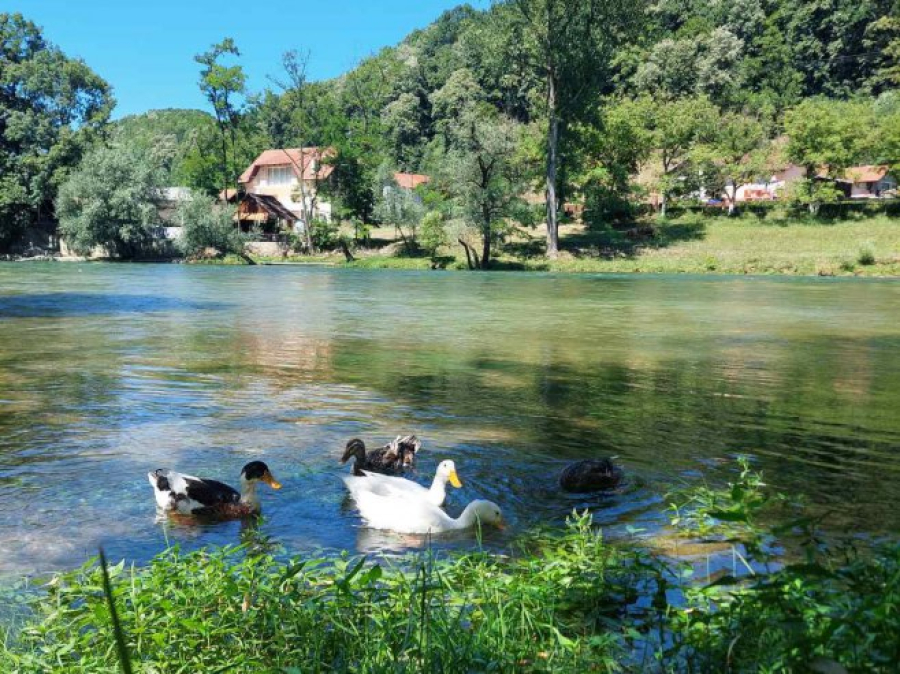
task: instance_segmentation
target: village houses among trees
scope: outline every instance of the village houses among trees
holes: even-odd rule
[[[268,241],[299,253],[366,247],[373,226],[394,228],[398,254],[437,258],[440,250],[462,257],[470,269],[485,269],[514,242],[528,241],[551,259],[569,244],[560,240],[560,223],[572,222],[601,239],[636,230],[652,246],[655,223],[687,208],[715,216],[776,207],[795,217],[831,217],[880,202],[884,213],[896,213],[900,142],[900,25],[894,0],[868,0],[823,14],[808,0],[742,0],[739,8],[704,2],[635,4],[594,0],[506,0],[482,12],[463,4],[332,81],[309,81],[306,67],[315,54],[291,50],[273,69],[271,89],[248,91],[238,40],[228,37],[197,54],[198,85],[208,104],[207,111],[159,110],[110,122],[114,102],[102,77],[48,41],[37,26],[20,14],[0,14],[0,107],[3,123],[0,133],[0,243],[7,252],[57,244],[60,237],[71,252],[136,257],[159,249],[158,238],[178,238],[195,224],[179,202],[196,198],[213,210],[211,220],[239,234],[215,239]],[[184,255],[219,248],[194,232],[180,240]],[[436,248],[419,241],[426,219]]]

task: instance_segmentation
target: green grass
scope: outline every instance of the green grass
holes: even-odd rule
[[[660,245],[651,240],[634,257],[614,259],[602,264],[607,271],[621,271],[754,274],[845,275],[897,276],[900,272],[900,220],[883,217],[828,223],[793,221],[761,221],[754,217],[705,219],[687,216],[658,225]],[[669,229],[685,224],[693,224],[701,228],[697,236],[686,240],[667,240],[666,234]],[[853,265],[863,247],[870,254],[864,268]]]
[[[734,218],[685,215],[679,218],[653,223],[653,234],[630,238],[620,232],[590,232],[579,226],[564,226],[561,231],[561,254],[558,260],[546,260],[536,249],[541,248],[539,235],[527,246],[532,256],[515,255],[523,242],[514,242],[498,253],[491,267],[496,270],[547,271],[567,273],[603,273],[779,274],[817,276],[900,276],[900,220],[883,216],[833,222],[780,218],[775,214],[764,220],[753,216]],[[429,259],[361,253],[357,261],[346,265],[340,257],[330,256],[337,265],[357,268],[430,269]],[[440,250],[446,260],[445,269],[466,270],[465,257],[455,247]]]
[[[248,265],[247,261],[239,256],[232,253],[229,253],[220,258],[205,258],[187,259],[183,261],[187,264],[198,265],[218,265],[231,266]]]
[[[734,218],[689,214],[663,221],[645,221],[636,237],[625,231],[590,231],[579,225],[563,225],[560,236],[561,252],[557,260],[544,258],[542,232],[536,230],[527,240],[521,237],[497,248],[491,269],[502,271],[546,271],[564,273],[661,273],[900,277],[900,220],[885,216],[863,217],[839,221],[807,220],[771,212],[765,219],[750,215]],[[259,263],[325,264],[330,266],[363,269],[429,270],[433,265],[428,257],[412,257],[374,250],[355,251],[356,261],[347,263],[340,252],[272,258],[253,257]],[[448,246],[439,250],[441,270],[467,270],[466,260],[458,246]],[[222,260],[200,261],[205,264],[245,264],[240,258],[229,256]],[[391,227],[377,230],[384,237],[393,235]],[[379,244],[391,244],[389,238],[379,238]]]
[[[427,553],[392,564],[345,558],[297,559],[285,563],[240,547],[182,555],[169,550],[145,568],[126,568],[120,564],[109,569],[126,645],[117,650],[107,598],[103,590],[103,569],[93,565],[59,578],[35,604],[35,621],[0,651],[0,671],[80,673],[115,672],[126,648],[135,672],[292,671],[388,672],[459,671],[613,671],[624,653],[623,633],[608,628],[632,596],[633,575],[623,563],[623,552],[605,544],[585,517],[572,522],[568,534],[558,539],[534,539],[532,554],[510,559],[475,552],[439,561]]]
[[[0,671],[21,673],[206,672],[727,672],[895,672],[900,658],[900,544],[860,552],[823,543],[803,506],[767,490],[761,476],[743,461],[734,481],[723,487],[695,486],[670,495],[674,532],[695,550],[712,541],[735,559],[731,574],[714,578],[696,576],[699,564],[653,552],[651,539],[606,543],[587,515],[573,515],[565,529],[526,534],[512,556],[473,551],[439,557],[427,552],[387,562],[339,556],[281,560],[248,546],[206,550],[185,555],[169,549],[144,567],[93,565],[57,577],[30,600],[30,616],[19,617],[0,643]],[[779,511],[779,527],[762,524]],[[796,551],[786,556],[774,553],[783,546]]]

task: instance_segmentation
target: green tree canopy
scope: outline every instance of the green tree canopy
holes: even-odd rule
[[[39,28],[19,14],[2,13],[0,17],[0,247],[18,238],[24,228],[53,213],[52,203],[60,184],[106,123],[114,104],[109,86],[82,61],[69,58],[58,48],[44,39]]]
[[[79,254],[88,254],[97,246],[103,247],[111,255],[130,258],[139,254],[152,235],[152,229],[162,224],[157,207],[165,177],[165,165],[169,158],[156,151],[134,145],[115,145],[108,147],[99,147],[89,152],[78,169],[74,170],[60,188],[56,206],[60,221],[60,232],[69,247]]]

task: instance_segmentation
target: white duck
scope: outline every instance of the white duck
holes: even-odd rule
[[[400,533],[416,534],[439,533],[470,528],[479,523],[491,523],[502,529],[502,515],[499,506],[487,500],[476,500],[468,504],[458,518],[452,518],[438,506],[419,496],[382,495],[369,491],[362,491],[352,494],[362,517],[370,528],[390,530]]]
[[[439,506],[443,505],[446,499],[446,483],[450,482],[455,488],[461,488],[462,484],[458,477],[454,462],[450,460],[445,460],[438,465],[431,487],[427,488],[411,480],[404,478],[363,471],[363,476],[350,475],[343,478],[348,489],[355,498],[358,493],[369,492],[384,496],[391,496],[417,498],[421,498],[434,505]]]

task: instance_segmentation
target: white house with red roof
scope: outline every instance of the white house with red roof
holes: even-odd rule
[[[303,210],[301,202],[301,179],[308,206],[314,216],[327,220],[331,220],[331,203],[319,200],[318,195],[321,184],[332,174],[333,168],[322,160],[334,153],[331,148],[308,147],[304,148],[271,149],[263,151],[240,176],[238,180],[244,191],[249,194],[275,197],[285,208],[302,220]]]

